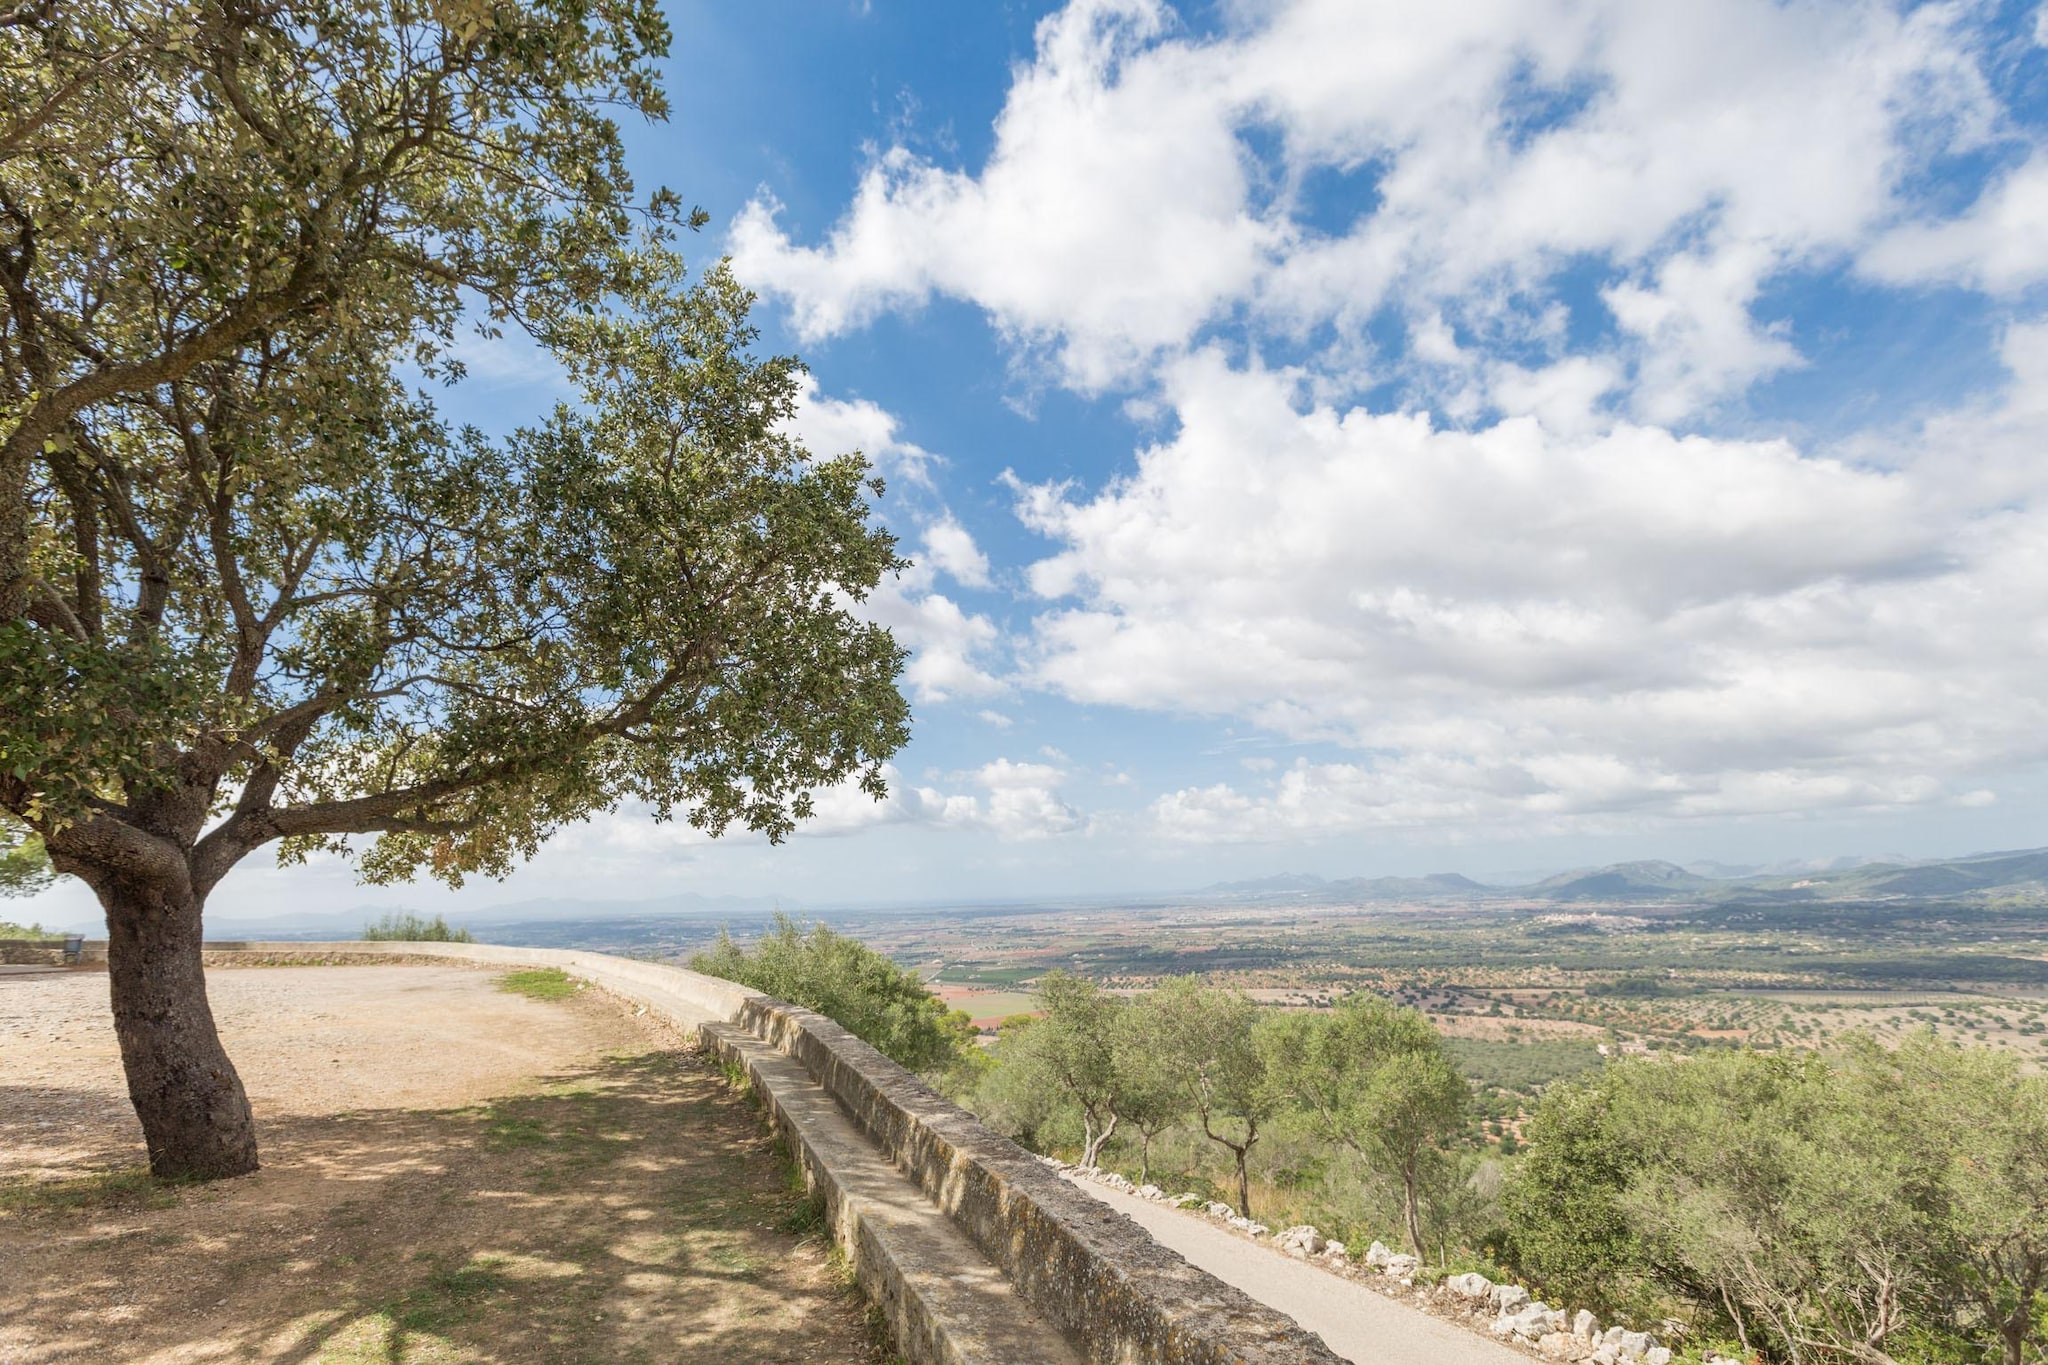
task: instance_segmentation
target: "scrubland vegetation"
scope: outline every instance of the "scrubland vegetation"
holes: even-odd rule
[[[1037,978],[1038,1016],[1009,1019],[986,1048],[963,1048],[959,1019],[911,1001],[918,977],[845,936],[785,923],[750,954],[728,940],[695,964],[824,1010],[917,1068],[992,1125],[1031,1149],[1227,1202],[1272,1225],[1307,1221],[1355,1246],[1376,1238],[1407,1244],[1435,1275],[1473,1267],[1528,1284],[1546,1297],[1646,1327],[1675,1322],[1690,1355],[1718,1349],[1765,1361],[2024,1365],[2048,1354],[2048,1084],[2015,1053],[1936,1033],[1958,1008],[1895,1002],[1918,1027],[1888,1046],[1868,1031],[1830,1032],[1814,1046],[1754,1047],[1700,1040],[1627,1056],[1612,1028],[1546,1034],[1575,1011],[1606,1019],[1610,1003],[1699,999],[1624,978],[1602,993],[1506,995],[1475,1016],[1501,1037],[1447,1037],[1431,1014],[1374,991],[1331,992],[1313,1008],[1280,1008],[1194,974],[1165,978],[1150,989],[1118,989],[1058,967]],[[1714,999],[1702,1023],[1730,1022],[1748,1006]],[[1819,998],[1772,1008],[1839,1012],[1845,1007]],[[2028,1002],[2000,1002],[2017,1026],[2031,1019]],[[902,1043],[903,1020],[915,1021],[917,1046]]]
[[[864,944],[818,924],[807,933],[785,916],[777,915],[774,928],[748,951],[723,932],[712,949],[691,959],[691,969],[733,981],[829,1016],[906,1068],[924,1073],[942,1070],[958,1061],[972,1033],[966,1015],[948,1010],[926,990],[922,980]]]
[[[468,929],[452,928],[440,914],[428,920],[409,911],[401,914],[386,914],[379,921],[365,926],[361,938],[366,941],[428,941],[470,943],[475,941]]]

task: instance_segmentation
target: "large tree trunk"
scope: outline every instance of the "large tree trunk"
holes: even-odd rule
[[[111,1001],[131,1099],[143,1128],[153,1173],[165,1178],[210,1179],[247,1174],[259,1168],[253,1116],[242,1083],[221,1045],[206,996],[201,955],[202,900],[191,892],[124,875],[93,879],[108,917]]]

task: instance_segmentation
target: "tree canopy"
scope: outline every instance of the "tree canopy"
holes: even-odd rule
[[[218,1175],[254,1168],[254,1141],[199,987],[198,922],[205,897],[243,856],[276,840],[285,858],[342,851],[372,880],[502,874],[560,826],[631,800],[717,833],[737,824],[779,840],[810,812],[813,791],[847,781],[881,795],[883,762],[907,737],[899,648],[857,605],[901,561],[869,510],[881,488],[858,453],[814,458],[789,434],[800,364],[753,355],[748,293],[720,266],[687,278],[677,232],[700,221],[669,192],[636,193],[613,116],[666,113],[655,72],[670,35],[654,0],[541,0],[531,5],[100,0],[16,8],[0,27],[0,803],[108,908],[118,1033],[159,1171]],[[511,333],[561,364],[571,395],[504,436],[453,427],[435,406],[439,387],[464,378],[464,347]]]
[[[1274,1082],[1302,1105],[1326,1139],[1355,1151],[1370,1170],[1389,1172],[1400,1185],[1405,1228],[1415,1253],[1423,1255],[1422,1206],[1426,1188],[1445,1173],[1444,1146],[1460,1130],[1471,1097],[1466,1079],[1445,1052],[1435,1029],[1419,1011],[1394,1006],[1381,997],[1360,991],[1347,997],[1332,1011],[1277,1016],[1271,1028]]]
[[[1915,1037],[1893,1052],[1864,1039],[1828,1054],[1707,1053],[1684,1061],[1641,1060],[1620,1064],[1552,1090],[1530,1126],[1530,1155],[1511,1178],[1503,1200],[1518,1259],[1550,1289],[1607,1307],[1652,1290],[1689,1300],[1708,1318],[1773,1359],[1885,1362],[1997,1358],[2010,1365],[2040,1358],[2048,1285],[2048,1083],[2022,1074],[2011,1056],[1942,1044],[1930,1034]]]

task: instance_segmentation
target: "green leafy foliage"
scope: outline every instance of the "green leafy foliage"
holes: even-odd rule
[[[1410,1243],[1419,1256],[1426,1252],[1421,1211],[1429,1190],[1447,1185],[1458,1171],[1446,1157],[1446,1147],[1462,1127],[1470,1098],[1467,1082],[1444,1050],[1434,1028],[1420,1012],[1395,1006],[1375,994],[1355,993],[1327,1012],[1276,1015],[1268,1027],[1268,1054],[1274,1084],[1303,1106],[1326,1139],[1352,1149],[1373,1171],[1383,1172],[1400,1184],[1404,1221]]]
[[[412,912],[388,913],[375,922],[365,926],[361,938],[366,941],[421,941],[473,943],[475,939],[467,929],[450,927],[442,914],[428,919]]]
[[[857,454],[815,461],[786,433],[801,370],[793,359],[752,357],[747,294],[719,267],[689,284],[671,241],[689,219],[667,191],[635,195],[613,113],[664,114],[655,72],[669,33],[653,0],[419,7],[298,0],[256,8],[182,2],[37,7],[0,32],[0,268],[10,305],[0,316],[0,802],[35,827],[63,868],[131,864],[181,844],[199,895],[254,846],[357,853],[369,879],[502,873],[562,824],[631,798],[717,833],[735,821],[779,839],[810,812],[812,792],[847,780],[879,795],[881,762],[907,735],[894,641],[848,609],[899,564],[867,501],[880,490]],[[450,428],[400,368],[456,381],[465,325],[491,338],[513,327],[558,359],[580,392],[503,442]]]
[[[25,897],[35,895],[53,883],[54,876],[40,837],[14,821],[0,815],[0,897]]]
[[[1865,1361],[1998,1359],[2012,1365],[2041,1356],[2040,1322],[2048,1297],[2048,1082],[2022,1074],[2012,1060],[1986,1050],[1960,1050],[1924,1034],[1894,1052],[1865,1040],[1831,1054],[1716,1053],[1681,1061],[1631,1061],[1550,1091],[1529,1130],[1532,1151],[1511,1180],[1503,1201],[1517,1259],[1548,1291],[1613,1308],[1662,1294],[1690,1301],[1700,1315],[1774,1358]]]
[[[692,970],[734,981],[780,1000],[822,1013],[909,1070],[937,1074],[958,1063],[974,1035],[966,1014],[948,1008],[927,991],[921,978],[856,940],[817,923],[807,932],[788,916],[777,915],[774,930],[747,949],[722,932],[713,950],[693,957]]]

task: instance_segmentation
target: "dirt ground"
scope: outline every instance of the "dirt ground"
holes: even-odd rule
[[[0,974],[0,1364],[241,1361],[438,1365],[442,1362],[870,1362],[879,1357],[864,1309],[832,1263],[814,1208],[802,1199],[754,1111],[681,1039],[592,990],[555,1002],[506,993],[488,973],[453,967],[364,966],[216,970],[208,975],[215,1014],[257,1111],[264,1169],[249,1178],[196,1187],[152,1182],[117,1060],[103,973]]]

